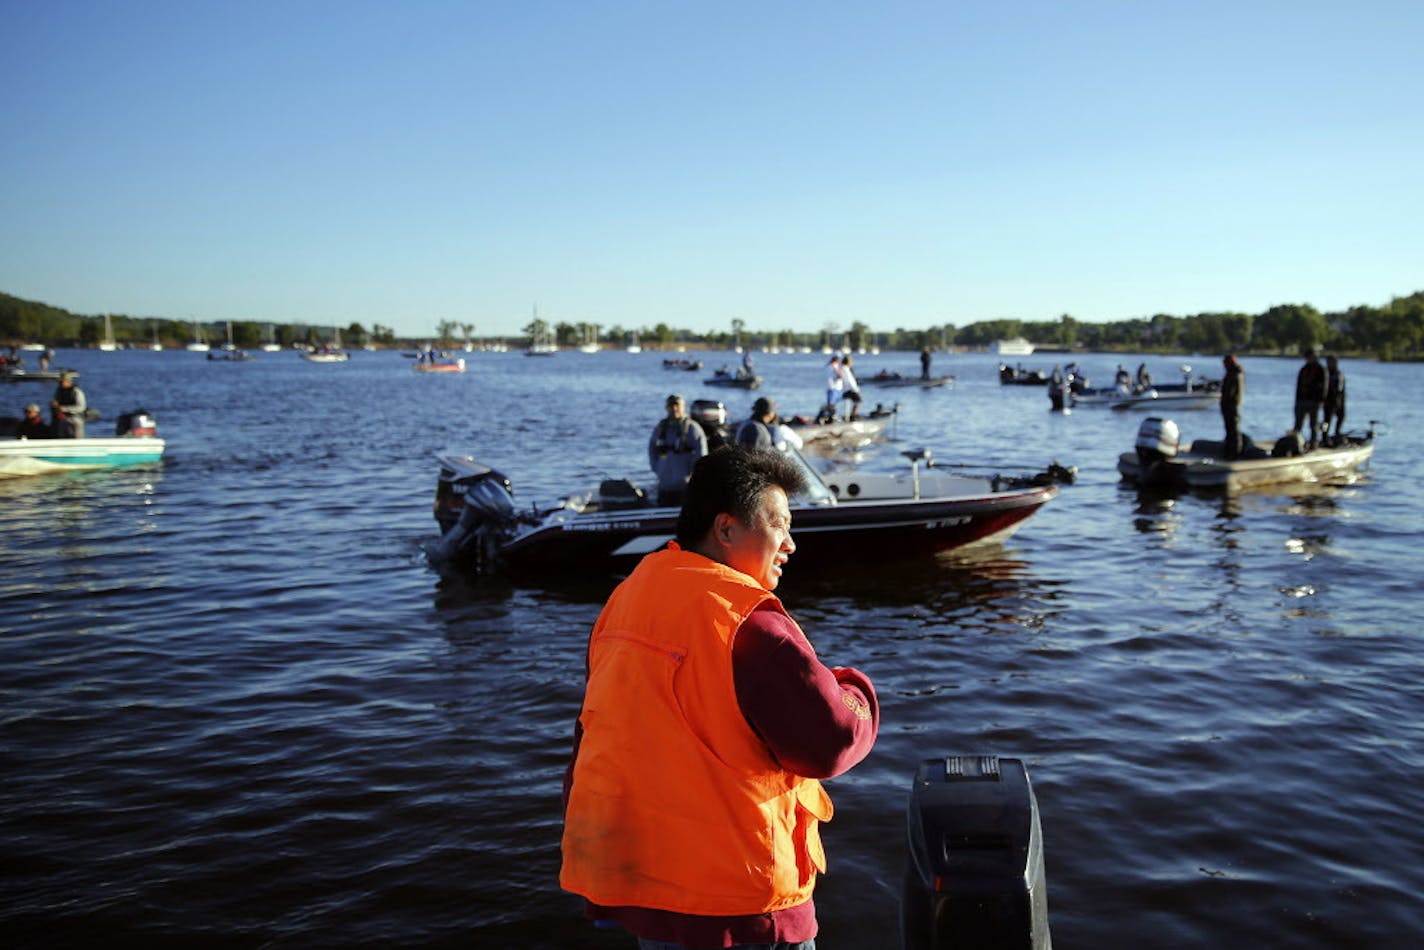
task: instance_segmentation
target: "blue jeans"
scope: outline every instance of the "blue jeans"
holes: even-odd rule
[[[794,944],[784,942],[772,944],[758,944],[754,945],[746,944],[738,945],[728,950],[815,950],[815,941],[812,940]],[[692,950],[680,944],[658,941],[646,940],[639,937],[638,944],[639,950]]]

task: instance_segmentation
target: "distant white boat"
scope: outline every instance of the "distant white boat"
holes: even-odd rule
[[[105,352],[112,352],[117,350],[117,345],[113,335],[111,317],[107,312],[104,316],[105,331],[103,339],[98,343],[98,349]]]
[[[211,348],[205,339],[201,329],[195,321],[193,324],[193,340],[186,345],[185,349],[191,352],[208,352]]]
[[[334,328],[334,342],[310,349],[302,354],[302,358],[312,362],[327,363],[345,362],[349,360],[350,356],[342,347],[339,328]]]
[[[1032,355],[1034,351],[1034,345],[1023,337],[1016,337],[997,341],[991,346],[991,351],[1003,356],[1025,356]]]
[[[275,332],[273,324],[269,324],[267,328],[267,338],[265,342],[261,344],[261,349],[265,352],[279,352],[281,347],[275,340]]]

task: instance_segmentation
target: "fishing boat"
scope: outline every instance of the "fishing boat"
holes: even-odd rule
[[[418,360],[412,365],[415,371],[425,373],[463,373],[466,368],[466,362],[464,358],[449,359],[447,356],[433,360]]]
[[[704,379],[704,384],[712,386],[748,389],[758,389],[762,380],[760,376],[741,367],[733,371],[724,366],[715,371],[712,377]]]
[[[998,367],[999,381],[1002,385],[1028,385],[1039,386],[1047,384],[1050,376],[1041,370],[1026,370],[1022,366],[1011,367],[1001,362]]]
[[[932,377],[923,377],[907,375],[882,369],[875,374],[860,380],[865,383],[881,387],[894,388],[935,388],[953,385],[956,376],[947,375]]]
[[[516,510],[511,480],[468,454],[440,453],[434,512],[442,537],[429,549],[433,560],[471,566],[480,574],[499,570],[547,579],[551,571],[627,570],[644,555],[665,546],[674,537],[680,508],[655,506],[656,489],[624,479],[606,479],[589,492],[567,496],[550,506]],[[809,489],[791,500],[797,566],[842,565],[852,558],[922,558],[972,545],[1001,542],[1058,493],[1057,485],[1036,475],[1012,479],[920,473],[919,466],[929,458],[929,452],[906,453],[913,469],[906,477],[846,475],[827,480],[793,449],[786,454],[800,463]]]
[[[669,370],[698,371],[702,369],[704,364],[702,360],[691,360],[684,358],[666,358],[662,360],[663,368]]]
[[[1193,376],[1191,365],[1182,365],[1183,382],[1142,386],[1122,381],[1112,387],[1071,389],[1068,395],[1069,407],[1102,407],[1118,410],[1145,409],[1164,413],[1176,410],[1192,410],[1213,408],[1219,405],[1221,396],[1220,381]]]
[[[255,362],[255,356],[248,352],[240,349],[231,349],[221,348],[216,352],[207,352],[206,359],[211,362],[230,363],[238,363]]]
[[[157,436],[154,420],[146,411],[139,409],[119,416],[115,437],[35,439],[0,437],[0,478],[13,478],[66,472],[117,468],[160,462],[164,451],[165,441]]]
[[[340,332],[339,328],[334,328],[333,342],[310,347],[301,354],[303,359],[313,362],[324,363],[348,362],[351,355],[342,348]]]
[[[883,439],[887,429],[897,421],[899,405],[895,404],[887,409],[882,405],[878,405],[866,415],[852,419],[836,417],[825,411],[816,416],[795,416],[784,420],[784,424],[808,446],[857,449]]]
[[[79,375],[77,370],[68,369],[40,370],[27,370],[19,362],[0,362],[0,382],[56,382],[60,379],[61,375],[66,373],[77,379]]]
[[[799,415],[781,419],[779,425],[784,426],[793,435],[783,440],[798,448],[805,446],[814,449],[859,449],[883,439],[887,428],[896,422],[899,407],[897,403],[888,409],[881,404],[868,414],[854,419],[839,418],[826,410],[817,415]],[[689,417],[700,425],[707,437],[709,448],[732,444],[744,420],[728,421],[724,404],[718,400],[699,399],[693,401],[688,410]]]
[[[1298,432],[1288,433],[1268,448],[1246,439],[1240,455],[1229,456],[1222,441],[1195,440],[1182,449],[1177,424],[1171,419],[1148,417],[1139,428],[1133,451],[1120,454],[1117,468],[1123,479],[1147,488],[1213,490],[1231,492],[1255,488],[1300,483],[1349,483],[1372,458],[1375,434],[1372,428],[1363,433],[1346,433],[1312,449],[1303,444]]]

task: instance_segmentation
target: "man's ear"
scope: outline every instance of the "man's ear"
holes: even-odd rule
[[[736,518],[732,515],[724,512],[716,515],[711,532],[714,543],[720,548],[726,549],[731,547],[733,539],[733,530],[737,524]]]

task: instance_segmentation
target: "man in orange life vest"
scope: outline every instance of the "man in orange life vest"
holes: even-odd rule
[[[804,488],[804,475],[792,460],[775,451],[731,446],[701,459],[691,476],[674,543],[646,557],[609,598],[590,635],[586,692],[575,730],[574,757],[566,777],[561,886],[585,898],[587,917],[620,925],[638,937],[640,948],[715,947],[813,948],[817,929],[812,891],[825,862],[817,824],[832,817],[831,803],[818,780],[842,774],[869,754],[878,730],[878,704],[871,681],[856,669],[825,667],[773,592],[794,549],[788,498]]]

